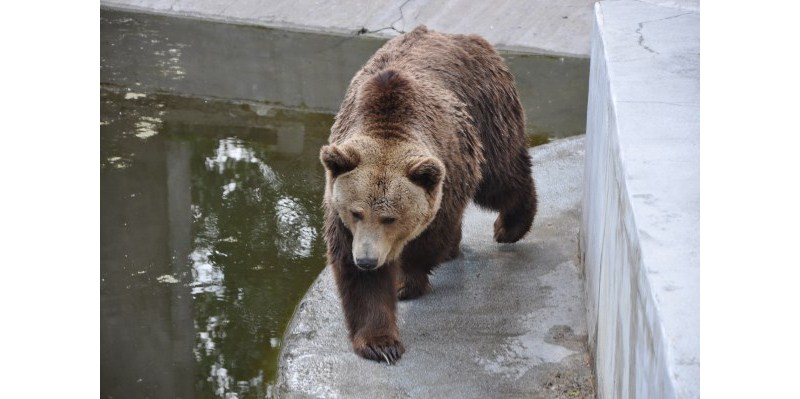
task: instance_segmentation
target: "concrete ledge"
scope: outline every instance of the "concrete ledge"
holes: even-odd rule
[[[699,14],[690,7],[671,8],[635,1],[610,1],[596,4],[592,47],[581,246],[585,270],[590,348],[595,356],[598,398],[694,398],[699,396]]]
[[[101,84],[132,88],[144,92],[166,92],[174,94],[260,103],[259,107],[281,107],[330,113],[337,112],[350,81],[355,73],[386,41],[375,38],[292,32],[249,25],[202,21],[190,18],[103,9],[101,13]],[[589,66],[588,59],[568,58],[505,52],[504,57],[515,79],[527,118],[527,130],[529,134],[557,137],[565,137],[584,133]]]
[[[588,56],[592,14],[591,10],[592,0],[507,0],[499,2],[476,2],[472,0],[451,0],[430,2],[415,0],[348,0],[328,1],[306,0],[239,0],[100,0],[103,7],[134,11],[140,11],[235,23],[295,30],[353,35],[359,32],[382,37],[391,37],[423,23],[432,29],[450,33],[472,33],[481,35],[500,49],[553,55],[583,57]]]
[[[532,149],[540,209],[531,232],[517,244],[501,245],[492,241],[492,226],[496,215],[470,206],[463,222],[462,256],[439,267],[432,278],[433,292],[417,300],[401,303],[398,308],[400,333],[408,351],[396,365],[390,366],[361,359],[352,352],[345,329],[339,300],[330,270],[324,271],[299,305],[283,341],[277,389],[278,397],[353,398],[531,398],[594,398],[587,346],[583,287],[578,268],[577,245],[583,170],[583,136],[558,141]]]

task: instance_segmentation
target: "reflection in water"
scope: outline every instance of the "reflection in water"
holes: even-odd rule
[[[275,375],[282,334],[295,306],[324,264],[324,245],[319,236],[323,171],[318,160],[318,149],[326,140],[332,116],[203,100],[154,95],[134,96],[106,87],[101,90],[101,390],[102,397],[271,397],[270,384]]]
[[[210,260],[211,250],[205,247],[197,247],[190,255],[190,259],[192,263],[192,274],[191,293],[195,295],[203,293],[213,293],[219,300],[224,300],[224,275],[222,270],[219,266],[212,264]]]
[[[299,199],[287,196],[283,196],[275,202],[274,212],[277,223],[277,231],[281,233],[274,236],[275,243],[281,255],[288,258],[308,258],[311,254],[311,246],[317,235],[317,230],[310,225],[311,221]],[[228,137],[220,140],[214,156],[206,158],[205,163],[208,170],[224,175],[227,169],[234,168],[236,163],[248,163],[257,168],[266,184],[250,193],[252,197],[261,200],[264,190],[268,191],[267,195],[281,196],[283,190],[280,178],[270,166],[258,158],[251,149],[247,148],[240,139]],[[280,140],[281,133],[279,129],[277,149],[281,152],[302,153],[302,147],[303,131],[294,131],[300,141],[293,139]],[[231,180],[222,186],[222,198],[227,200],[238,187],[238,180]],[[282,142],[290,144],[282,146]],[[288,147],[288,151],[284,151],[284,147]],[[236,239],[228,236],[228,239]]]
[[[150,137],[156,135],[160,127],[161,121],[159,118],[153,117],[148,117],[144,116],[136,123],[136,136],[142,139],[145,139]]]
[[[316,229],[310,226],[310,221],[306,212],[296,199],[286,197],[280,199],[276,204],[275,210],[277,218],[278,230],[287,233],[276,237],[276,245],[283,256],[290,258],[304,258],[310,256],[311,252],[311,246],[315,239],[317,234]]]

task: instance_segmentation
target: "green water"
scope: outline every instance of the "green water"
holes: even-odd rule
[[[101,89],[100,177],[101,181],[101,386],[103,397],[216,397],[232,392],[242,397],[265,397],[275,373],[282,334],[295,306],[324,265],[324,241],[320,235],[323,174],[317,152],[327,137],[332,120],[330,115],[149,94],[143,97],[123,91]]]
[[[321,205],[325,172],[317,159],[319,148],[326,142],[334,115],[353,74],[385,41],[361,36],[329,36],[101,9],[100,84],[101,276],[101,397],[106,398],[144,398],[269,397],[277,368],[282,336],[296,305],[325,265]],[[552,138],[583,133],[589,60],[505,53],[504,57],[515,76],[526,115],[530,145],[544,144]]]

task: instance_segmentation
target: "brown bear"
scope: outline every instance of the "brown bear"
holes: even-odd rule
[[[322,147],[320,158],[327,171],[324,204],[328,263],[332,265],[354,351],[363,358],[394,363],[404,352],[396,323],[396,301],[416,298],[430,291],[429,275],[438,264],[459,256],[462,216],[471,199],[481,207],[500,212],[494,224],[494,240],[505,244],[518,241],[530,230],[536,211],[537,201],[524,128],[524,117],[511,73],[493,47],[479,36],[442,34],[421,26],[386,43],[354,76],[332,127],[328,145]]]

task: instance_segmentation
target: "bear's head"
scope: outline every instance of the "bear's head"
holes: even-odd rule
[[[322,147],[320,158],[327,171],[326,202],[352,234],[352,253],[355,264],[363,270],[375,269],[397,259],[407,243],[421,234],[434,219],[440,207],[445,170],[444,164],[418,145],[401,142],[394,142],[358,136],[339,144],[332,144]]]

